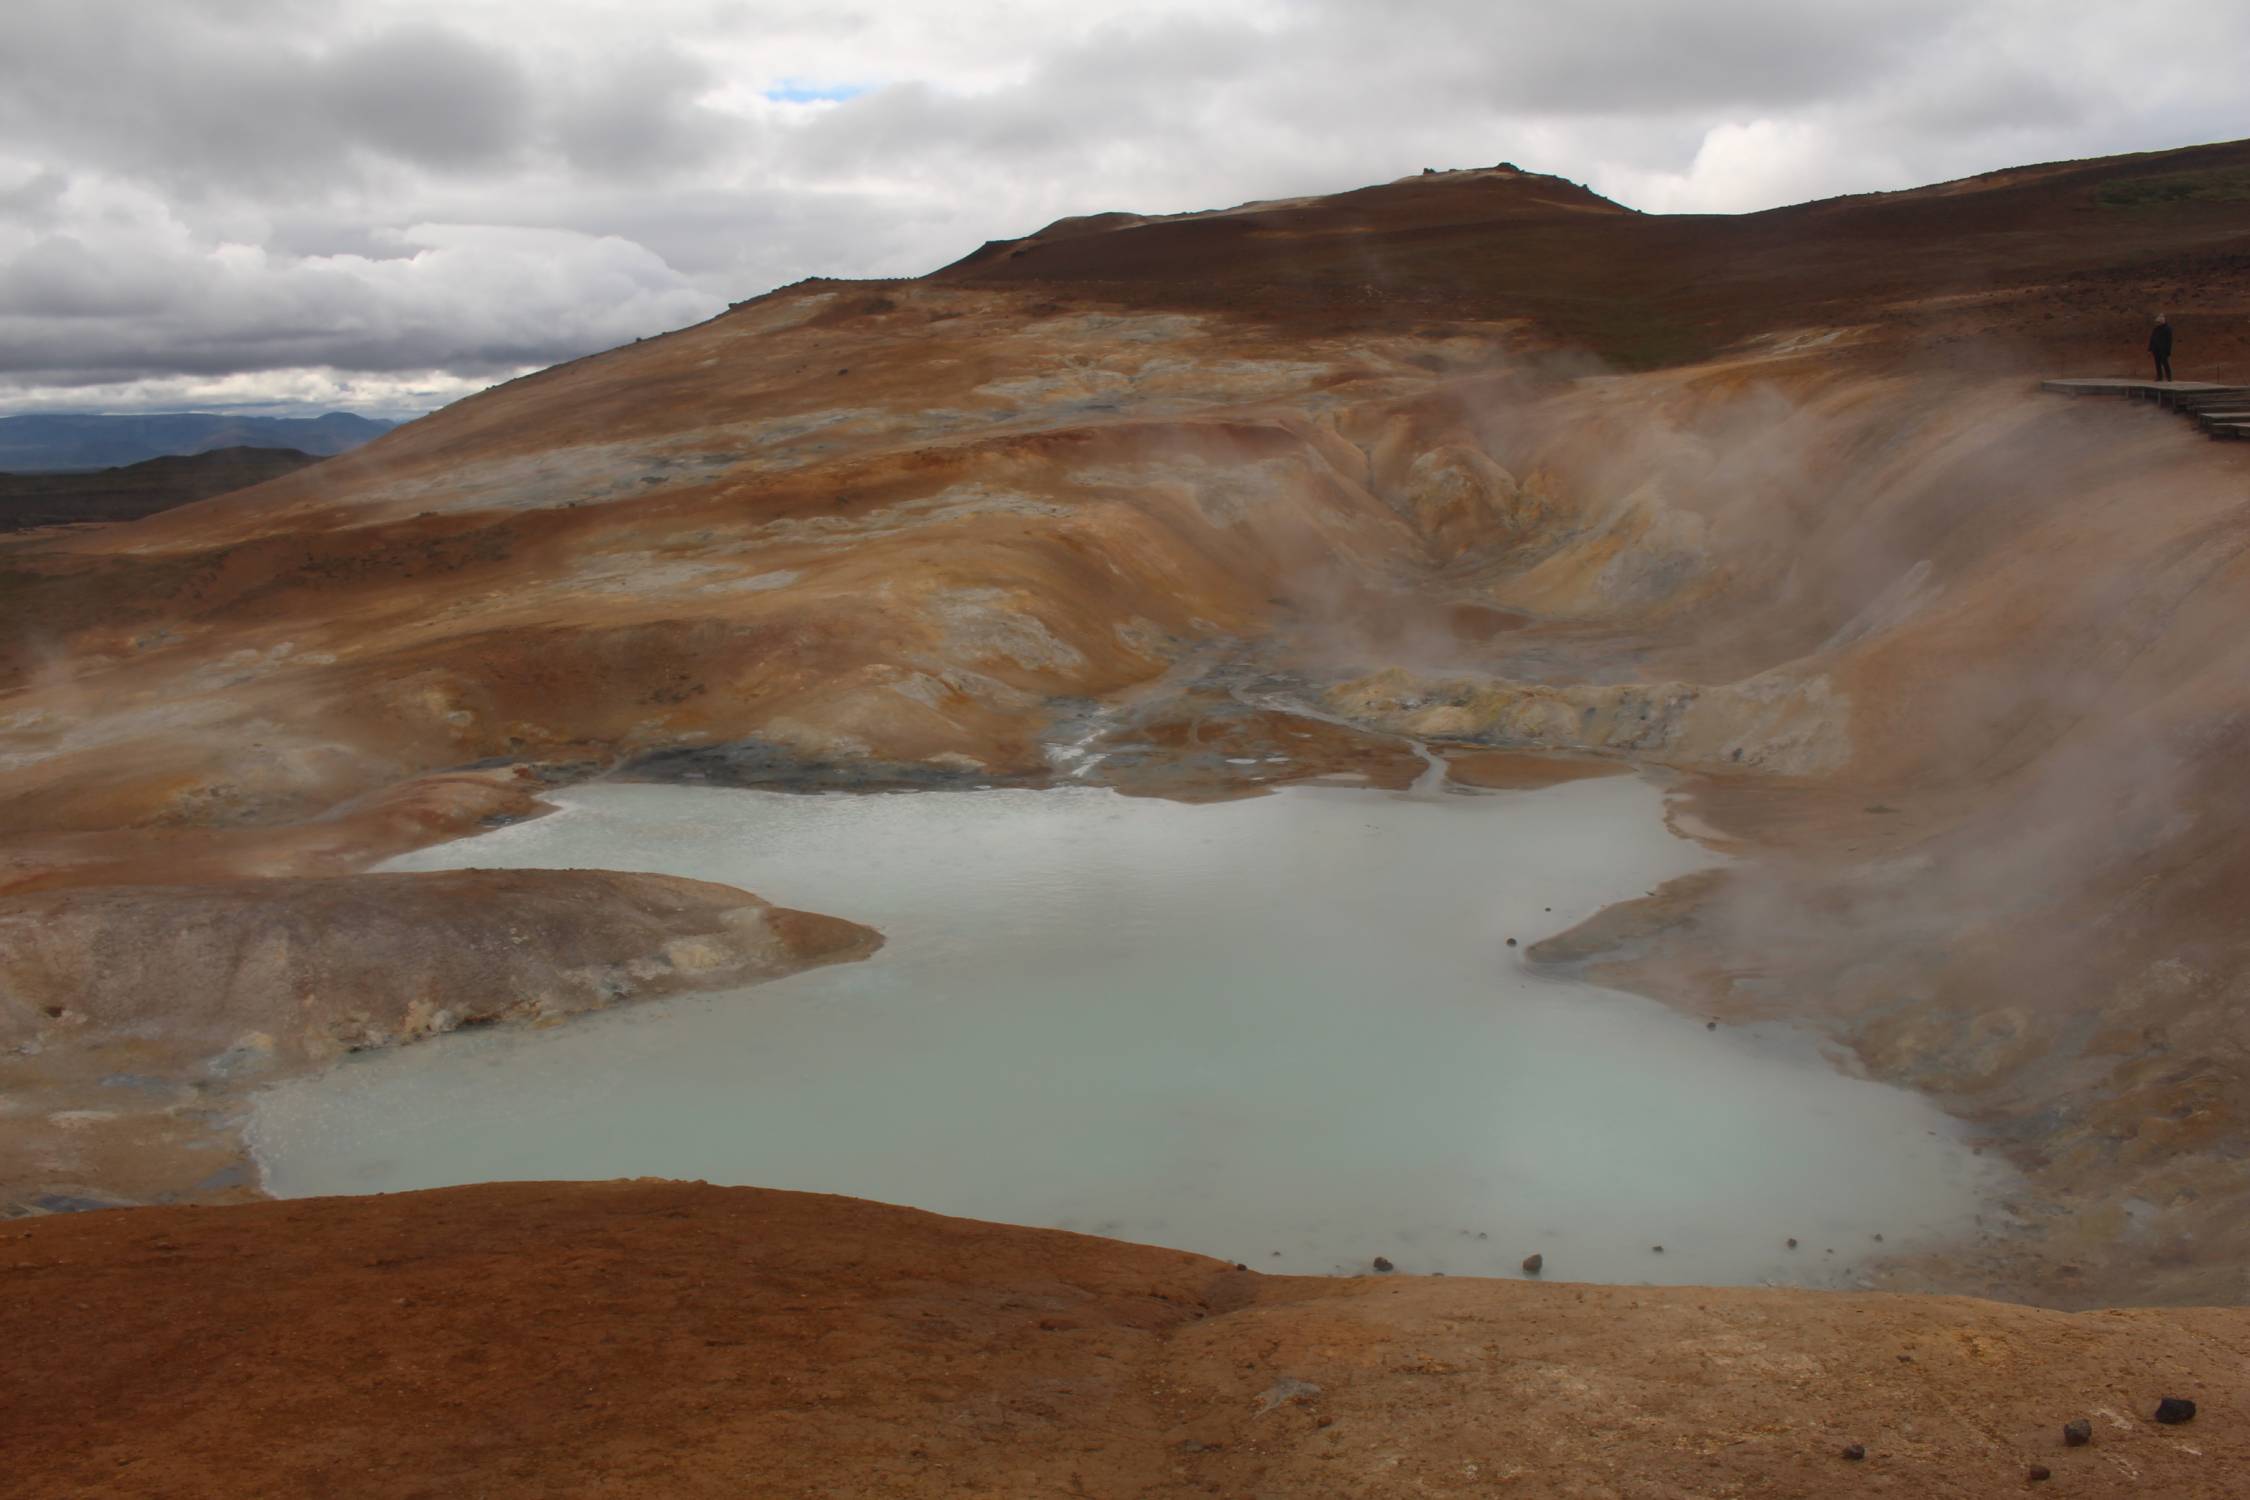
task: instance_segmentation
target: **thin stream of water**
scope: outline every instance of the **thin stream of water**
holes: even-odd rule
[[[1439,795],[1448,788],[1450,773],[1449,764],[1422,740],[1402,734],[1396,736],[1426,767],[1406,789],[1406,795],[1423,798]],[[1345,717],[1309,707],[1291,699],[1253,696],[1237,688],[1231,692],[1235,700],[1254,709],[1297,717],[1341,727],[1356,733],[1368,733],[1365,727]]]
[[[355,1060],[262,1093],[250,1135],[278,1195],[394,1190],[477,1180],[661,1175],[845,1193],[985,1219],[1095,1231],[1297,1272],[1363,1269],[1380,1254],[1403,1270],[1506,1275],[1534,1251],[1561,1280],[1848,1283],[1867,1257],[1967,1234],[2006,1170],[1969,1154],[1949,1120],[1916,1095],[1843,1074],[1787,1029],[1719,1029],[1642,999],[1540,976],[1512,949],[1715,860],[1665,829],[1661,791],[1631,777],[1519,793],[1428,797],[1326,787],[1196,807],[1088,788],[814,796],[675,786],[598,785],[561,795],[562,813],[393,861],[392,868],[589,867],[655,870],[736,884],[777,902],[872,923],[889,939],[879,956],[743,991],[654,1003],[544,1031],[466,1034]]]

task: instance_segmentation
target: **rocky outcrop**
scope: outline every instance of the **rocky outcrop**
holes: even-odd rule
[[[1744,768],[1800,778],[1834,770],[1848,762],[1852,745],[1848,706],[1822,676],[1802,677],[1777,670],[1739,682],[1705,686],[1686,683],[1549,685],[1493,679],[1428,679],[1400,668],[1338,686],[1329,694],[1329,706],[1360,722],[1414,737],[1486,743],[1512,748],[1628,752],[1645,763],[1718,770]]]
[[[572,1015],[672,994],[743,986],[874,952],[881,935],[847,920],[774,906],[732,887],[666,876],[583,870],[462,871],[191,882],[162,886],[77,886],[0,899],[0,1096],[9,1120],[0,1135],[0,1214],[45,1213],[107,1203],[237,1200],[260,1191],[241,1136],[247,1090],[351,1051],[405,1044],[474,1025],[556,1023]]]
[[[224,1067],[310,1064],[350,1051],[411,1041],[470,1025],[552,1020],[646,997],[754,983],[818,964],[863,957],[880,945],[874,931],[843,919],[778,908],[730,887],[666,876],[598,871],[468,870],[184,886],[75,889],[0,900],[0,1048],[91,1046],[128,1038],[158,1039],[181,1055]]]

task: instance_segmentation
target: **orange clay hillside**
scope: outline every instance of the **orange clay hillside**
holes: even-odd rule
[[[2182,378],[2250,384],[2250,144],[2046,166],[1739,217],[1641,215],[1557,179],[1500,167],[1198,215],[1071,220],[911,282],[802,282],[696,326],[514,381],[279,480],[126,524],[0,535],[0,1203],[10,1362],[0,1494],[1087,1493],[1988,1494],[2050,1467],[2059,1494],[2238,1493],[2250,1347],[2250,939],[2250,450],[2144,404],[2042,395],[2042,378],[2141,375],[2148,320],[2169,313]],[[436,912],[461,946],[567,932],[568,958],[418,975],[414,1006],[361,1005],[391,1039],[771,977],[873,951],[853,912],[793,913],[723,887],[601,873],[368,876],[383,857],[545,811],[542,792],[599,776],[806,789],[1045,785],[1067,761],[1126,793],[1205,800],[1338,774],[1402,786],[1422,769],[1407,739],[1503,786],[1620,768],[1671,778],[1677,828],[1736,857],[1532,949],[1533,962],[1650,994],[1716,1021],[1795,1020],[1872,1076],[1925,1091],[2023,1172],[2008,1235],[1883,1266],[1887,1296],[1263,1278],[1168,1252],[791,1195],[647,1185],[475,1187],[391,1198],[56,1216],[54,1205],[247,1200],[241,1090],[313,1059],[303,974],[381,973],[406,911]],[[270,1043],[247,1072],[212,1071],[211,1016]],[[138,975],[131,997],[72,992],[71,975]],[[280,955],[179,937],[180,913]],[[2160,1395],[2197,1397],[2192,1425],[2151,1424]],[[212,1001],[168,1012],[153,975]]]

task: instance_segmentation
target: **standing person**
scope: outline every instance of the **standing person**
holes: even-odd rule
[[[2173,332],[2165,315],[2158,313],[2147,347],[2154,360],[2157,381],[2168,382],[2174,380],[2170,358],[2173,342]]]

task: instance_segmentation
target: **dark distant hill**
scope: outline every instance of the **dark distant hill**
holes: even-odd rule
[[[396,424],[334,411],[314,418],[280,418],[198,413],[108,415],[42,414],[0,417],[0,471],[21,473],[104,469],[169,455],[197,454],[224,448],[290,449],[315,456],[329,456],[347,451],[383,434]]]
[[[126,466],[90,472],[0,473],[0,532],[60,524],[129,520],[274,479],[319,461],[319,456],[295,450],[234,446],[191,455],[169,455]]]

